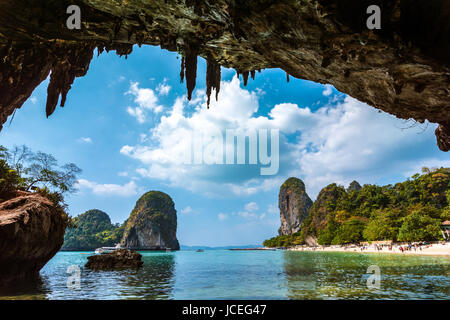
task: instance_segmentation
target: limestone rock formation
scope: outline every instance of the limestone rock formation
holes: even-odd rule
[[[327,186],[321,190],[309,212],[308,219],[308,224],[307,229],[305,233],[311,236],[317,236],[320,230],[324,229],[327,225],[327,220],[330,214],[334,210],[334,206],[339,198],[344,196],[346,191],[343,187],[340,187],[334,183]]]
[[[137,268],[141,267],[143,263],[142,259],[142,255],[135,251],[123,249],[119,249],[112,252],[98,255],[93,255],[88,257],[88,261],[84,267],[94,270],[110,270],[128,268]]]
[[[38,277],[40,269],[56,254],[63,244],[64,233],[67,222],[67,218],[61,208],[55,207],[51,201],[37,194],[22,192],[18,192],[18,196],[4,202],[0,203],[0,285],[7,285],[15,281],[20,280],[33,279]]]
[[[288,235],[300,231],[304,220],[306,219],[309,210],[313,204],[312,200],[309,197],[305,190],[305,184],[298,178],[291,177],[284,182],[280,189],[279,196],[279,204],[281,225],[278,231],[279,235]]]
[[[352,191],[358,191],[362,189],[361,185],[355,180],[353,181],[352,181],[347,189],[347,192]]]
[[[94,48],[100,53],[104,50],[115,50],[120,55],[130,55],[134,44],[160,45],[162,49],[183,53],[180,78],[185,79],[189,97],[195,87],[197,56],[202,56],[208,63],[206,84],[208,97],[213,89],[220,90],[220,66],[237,69],[247,83],[249,74],[254,78],[256,70],[267,68],[282,68],[290,76],[334,85],[338,90],[379,109],[403,119],[413,119],[421,123],[427,120],[441,125],[436,131],[438,146],[444,151],[450,150],[450,6],[448,0],[250,0],[246,1],[224,0],[199,1],[155,0],[148,1],[80,0],[75,2],[82,8],[82,30],[69,30],[66,26],[67,8],[74,1],[34,1],[16,0],[0,2],[0,125],[26,101],[35,87],[51,73],[46,110],[47,117],[53,112],[60,96],[62,106],[73,81],[87,72]],[[382,11],[381,30],[369,30],[366,25],[368,15],[366,11],[370,5],[378,5]]]
[[[129,217],[121,243],[121,247],[138,250],[153,250],[168,249],[179,250],[179,244],[176,237],[177,223],[177,217],[173,202],[169,195],[158,191],[150,191],[142,196],[137,202]]]

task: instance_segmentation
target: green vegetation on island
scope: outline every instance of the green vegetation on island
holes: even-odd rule
[[[398,241],[433,241],[442,239],[440,228],[442,222],[450,219],[450,168],[444,168],[436,169],[422,168],[422,174],[416,174],[406,181],[392,185],[381,186],[371,185],[365,185],[361,188],[345,188],[336,184],[332,184],[322,189],[307,216],[300,231],[289,235],[284,235],[265,240],[263,245],[267,247],[284,247],[305,244],[306,237],[314,237],[320,245],[337,245],[367,241],[389,240]]]
[[[125,225],[125,230],[121,245],[125,247],[140,248],[149,248],[153,247],[164,248],[170,248],[175,250],[179,250],[179,244],[176,237],[177,223],[177,217],[174,202],[168,194],[158,191],[149,191],[140,197],[131,213],[129,218]]]
[[[124,224],[112,224],[109,216],[105,212],[96,209],[92,209],[72,219],[73,223],[73,227],[67,229],[64,240],[63,250],[92,250],[101,247],[110,247],[114,246],[121,241],[124,231],[125,222]]]

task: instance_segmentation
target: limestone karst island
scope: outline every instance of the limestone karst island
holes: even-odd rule
[[[417,309],[425,310],[419,300],[450,300],[450,0],[125,0],[35,0],[0,1],[0,295],[2,314],[30,309],[37,315],[54,309],[42,300],[84,300],[105,318],[119,310],[132,310],[141,315],[160,311],[169,319],[277,317],[284,312],[306,312],[308,305],[297,300],[351,300],[373,312],[386,312],[385,300],[417,300],[397,308],[406,319]],[[359,314],[349,303],[327,307],[327,301],[320,302],[314,313]],[[169,302],[141,301],[129,309],[100,300],[178,300]],[[87,311],[71,302],[63,312],[74,313]],[[16,300],[40,300],[31,308],[22,308]],[[440,315],[439,305],[433,303],[432,310]],[[289,300],[282,306],[272,300]]]

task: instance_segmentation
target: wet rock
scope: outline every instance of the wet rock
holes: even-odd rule
[[[7,285],[17,281],[31,279],[37,279],[42,268],[59,250],[63,244],[64,234],[67,223],[67,216],[61,208],[55,206],[50,200],[37,194],[24,192],[18,192],[17,196],[7,201],[0,203],[0,285]]]
[[[94,270],[109,270],[129,268],[140,268],[143,264],[142,255],[135,251],[131,250],[124,249],[121,249],[108,253],[90,256],[88,257],[88,261],[84,267]]]

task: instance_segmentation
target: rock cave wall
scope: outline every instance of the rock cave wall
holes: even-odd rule
[[[220,66],[235,69],[247,83],[249,76],[255,78],[255,71],[270,68],[282,68],[289,76],[332,85],[338,90],[374,107],[403,119],[412,119],[421,123],[427,120],[439,124],[436,133],[438,147],[444,151],[450,151],[450,0],[444,0],[251,0],[247,1],[231,0],[77,0],[10,1],[2,0],[0,4],[0,127],[28,98],[34,89],[51,74],[46,109],[47,117],[54,112],[59,100],[62,107],[74,79],[86,75],[95,47],[100,52],[114,50],[120,55],[130,55],[134,45],[154,45],[182,54],[180,78],[185,80],[189,99],[195,87],[197,56],[207,59],[207,85],[208,101],[213,90],[220,91]],[[367,30],[367,7],[373,4],[379,5],[382,10],[382,30]],[[69,30],[66,26],[67,6],[77,4],[81,9],[82,30]]]

